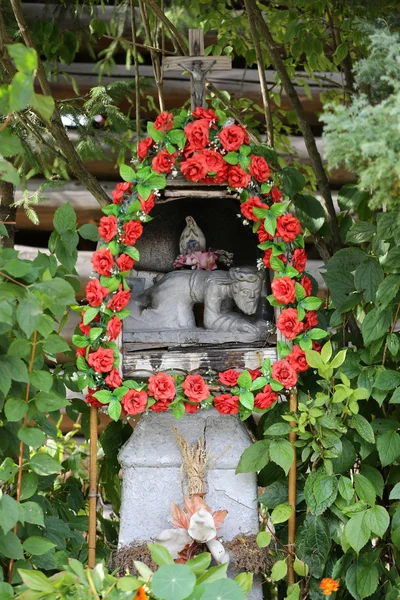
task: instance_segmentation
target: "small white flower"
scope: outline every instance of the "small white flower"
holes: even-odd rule
[[[243,225],[249,225],[249,221],[246,219],[245,219],[242,221]]]

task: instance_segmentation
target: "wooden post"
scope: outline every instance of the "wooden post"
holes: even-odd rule
[[[295,584],[294,558],[294,549],[296,529],[296,452],[296,448],[293,444],[296,439],[296,432],[291,431],[289,435],[289,440],[292,445],[294,452],[294,457],[292,465],[289,472],[288,487],[288,501],[290,506],[292,506],[292,513],[288,522],[288,549],[289,553],[288,558],[288,585]],[[290,392],[289,405],[289,411],[294,414],[297,410],[297,388],[292,388]],[[295,426],[295,422],[290,422],[291,427]]]
[[[89,476],[89,512],[88,535],[88,564],[89,568],[94,568],[96,565],[96,534],[97,512],[97,434],[98,412],[96,407],[92,406],[90,408],[90,453]]]

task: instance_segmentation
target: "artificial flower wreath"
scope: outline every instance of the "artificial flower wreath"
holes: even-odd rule
[[[222,112],[197,108],[192,114],[183,109],[177,116],[164,111],[154,122],[148,122],[148,137],[139,143],[136,170],[124,164],[119,171],[123,180],[112,193],[113,203],[102,209],[105,214],[100,220],[99,234],[104,242],[93,255],[92,264],[97,276],[91,279],[86,288],[87,305],[76,308],[81,313],[80,332],[72,337],[76,348],[80,390],[88,387],[87,402],[98,407],[107,406],[108,414],[116,421],[122,414],[133,415],[142,413],[147,409],[157,412],[172,409],[176,418],[213,406],[222,414],[238,414],[245,420],[253,411],[264,412],[276,402],[279,392],[295,386],[300,373],[308,369],[304,351],[311,348],[319,349],[318,339],[324,338],[327,332],[316,327],[318,320],[315,310],[320,307],[320,299],[312,295],[313,287],[311,280],[305,273],[306,257],[300,223],[288,210],[289,203],[280,190],[280,177],[274,152],[267,145],[252,145],[245,128],[235,123]],[[126,279],[140,255],[134,245],[143,232],[143,224],[152,219],[149,215],[161,190],[166,187],[166,175],[176,176],[180,172],[190,181],[205,184],[226,184],[238,197],[244,224],[252,227],[264,256],[258,267],[275,271],[268,302],[282,309],[275,326],[293,346],[278,342],[279,360],[271,365],[269,360],[264,361],[261,370],[240,372],[231,369],[206,381],[199,375],[154,374],[146,381],[122,380],[119,372],[120,354],[115,340],[121,332],[123,319],[127,317],[130,292]]]

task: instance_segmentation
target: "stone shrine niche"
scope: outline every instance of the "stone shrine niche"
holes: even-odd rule
[[[270,293],[267,272],[256,267],[261,254],[257,246],[257,238],[249,227],[243,225],[238,200],[222,186],[206,186],[176,179],[170,182],[151,213],[153,220],[145,225],[143,234],[136,244],[141,256],[129,279],[132,295],[128,308],[132,314],[124,321],[123,336],[123,366],[125,374],[143,369],[153,370],[186,366],[177,365],[178,356],[192,354],[191,368],[213,368],[219,371],[232,367],[242,367],[244,348],[249,345],[269,351],[265,347],[269,337],[273,312],[265,298]],[[224,264],[224,257],[217,261],[217,270],[208,270],[173,267],[177,257],[184,252],[185,242],[195,250],[223,250],[231,260],[231,264]],[[185,240],[185,232],[189,232],[189,238]],[[205,356],[204,351],[210,351],[209,356]],[[204,360],[198,362],[200,353]],[[258,362],[249,368],[260,366]],[[218,359],[212,354],[218,352]]]

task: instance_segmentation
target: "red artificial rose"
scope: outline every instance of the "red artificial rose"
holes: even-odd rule
[[[247,187],[251,180],[250,175],[245,172],[239,165],[229,166],[228,175],[228,186],[235,188],[243,188]]]
[[[229,369],[219,374],[219,381],[225,385],[232,387],[236,385],[237,384],[237,380],[240,374],[239,372],[233,369]]]
[[[177,153],[170,154],[167,149],[163,149],[153,158],[152,163],[152,168],[155,172],[160,173],[170,173],[176,161]]]
[[[76,351],[76,358],[80,357],[78,356],[86,357],[86,348],[77,348]]]
[[[132,183],[130,182],[121,182],[117,184],[116,189],[111,192],[113,199],[113,203],[116,204],[120,204],[123,199],[126,192],[131,194]]]
[[[192,404],[188,402],[184,402],[185,412],[191,414],[196,413],[198,412],[200,408],[200,404]]]
[[[315,311],[306,311],[305,320],[306,318],[306,328],[310,329],[314,327],[318,324],[318,317]]]
[[[143,231],[143,227],[139,220],[132,220],[125,223],[123,227],[124,232],[121,237],[122,242],[127,246],[131,246],[135,244],[138,238],[142,235]]]
[[[210,394],[209,389],[203,378],[199,375],[188,375],[182,385],[185,395],[193,402],[200,402],[207,399]]]
[[[232,396],[229,394],[221,394],[214,397],[214,405],[217,411],[221,414],[237,414],[239,411],[239,396]]]
[[[249,144],[249,137],[245,129],[240,125],[232,125],[222,129],[218,136],[223,147],[223,148],[229,152],[238,150],[242,144]]]
[[[120,311],[127,306],[130,296],[130,290],[122,291],[122,284],[120,284],[118,292],[114,294],[107,304],[107,308],[108,308],[115,312],[119,312]]]
[[[96,307],[101,305],[105,297],[110,293],[109,290],[101,285],[98,279],[93,279],[87,284],[85,294],[86,294],[86,298],[91,306]]]
[[[285,337],[289,340],[293,340],[298,334],[302,332],[304,328],[304,324],[298,320],[298,310],[293,308],[283,309],[276,322],[277,327]]]
[[[284,242],[292,242],[300,233],[301,228],[299,220],[290,214],[285,214],[277,218],[276,236],[281,237]]]
[[[104,348],[100,347],[97,351],[89,353],[88,360],[89,367],[93,367],[96,372],[101,373],[109,372],[112,368],[115,359],[113,350],[110,348]]]
[[[270,193],[273,202],[276,203],[280,202],[282,197],[282,192],[275,186],[273,186]]]
[[[108,248],[104,248],[94,252],[91,260],[94,270],[101,275],[109,277],[111,276],[111,271],[114,265],[114,260],[112,254]]]
[[[122,327],[122,321],[115,315],[114,315],[107,324],[106,332],[110,340],[113,340],[117,338],[121,331]]]
[[[111,371],[105,379],[105,383],[112,389],[116,389],[122,385],[122,379],[119,373],[118,369],[115,368],[111,370]]]
[[[258,196],[253,196],[244,202],[240,205],[240,209],[243,215],[246,219],[256,221],[260,220],[260,217],[257,217],[254,215],[253,208],[261,208],[268,209],[268,206],[262,202]]]
[[[97,392],[97,388],[93,389],[88,388],[88,393],[86,394],[85,399],[86,403],[96,408],[100,408],[104,405],[96,399],[93,394]]]
[[[143,413],[146,407],[147,403],[148,397],[145,391],[139,391],[134,389],[130,389],[121,399],[121,403],[127,414],[132,415]]]
[[[263,376],[261,370],[257,369],[252,369],[254,370],[248,369],[247,369],[253,381],[259,377]]]
[[[156,413],[165,412],[169,408],[171,401],[158,401],[150,407],[150,410],[156,412]]]
[[[297,381],[297,376],[296,372],[291,365],[287,360],[281,360],[273,363],[272,368],[272,377],[281,384],[287,389],[291,387],[296,385]]]
[[[294,345],[292,351],[286,358],[292,367],[296,372],[302,372],[308,370],[309,366],[306,360],[305,353],[298,345]]]
[[[251,161],[249,169],[251,176],[255,178],[258,182],[262,183],[267,181],[270,175],[270,169],[268,164],[262,156],[251,155]]]
[[[296,297],[295,284],[296,282],[292,279],[286,276],[282,277],[274,278],[271,285],[273,295],[276,300],[280,303],[286,305],[295,302]]]
[[[139,195],[138,194],[138,198],[140,202],[141,207],[143,211],[146,215],[150,213],[153,208],[155,204],[155,199],[156,197],[154,193],[152,192],[148,198],[149,199],[145,200]]]
[[[121,272],[129,271],[133,268],[134,264],[134,260],[129,256],[123,253],[116,259],[116,263],[118,266]]]
[[[305,251],[306,250],[297,248],[298,249],[295,249],[292,255],[291,264],[298,272],[302,273],[305,269],[307,260],[307,256]]]
[[[201,154],[197,154],[189,158],[185,161],[181,163],[180,167],[181,171],[185,178],[191,181],[197,182],[203,179],[207,176],[208,169],[206,160]]]
[[[228,171],[229,166],[220,153],[217,151],[203,149],[200,154],[205,160],[208,175],[204,179],[200,180],[201,183],[205,183],[210,184],[214,183],[217,184],[221,184],[226,182]],[[213,173],[213,176],[208,174]]]
[[[173,115],[172,113],[168,113],[164,110],[156,119],[154,123],[154,128],[158,130],[166,132],[173,128]]]
[[[268,383],[264,388],[263,391],[257,394],[254,399],[254,407],[258,409],[264,410],[268,408],[274,404],[278,398],[277,394],[273,392],[271,387]]]
[[[139,143],[138,148],[138,157],[140,162],[141,162],[147,157],[148,153],[148,152],[152,147],[154,145],[154,141],[151,137],[147,137]]]
[[[84,315],[85,313],[83,312],[81,316],[81,320],[78,326],[81,331],[85,336],[89,336],[91,327],[90,328],[90,324],[86,324],[86,326],[83,322]]]
[[[172,401],[176,395],[176,391],[174,378],[170,375],[161,372],[149,378],[148,390],[149,394],[157,400],[164,401]]]
[[[205,119],[210,122],[219,120],[219,118],[212,109],[205,109],[202,107],[197,107],[192,113],[193,117],[197,119]]]
[[[188,123],[184,129],[185,134],[192,150],[200,150],[206,147],[209,143],[209,121],[205,119],[201,119],[193,122]]]
[[[265,250],[263,260],[263,262],[266,268],[271,268],[270,261],[272,253],[272,248],[268,248],[270,249]],[[281,255],[275,256],[284,263],[286,263],[286,256],[283,254],[279,254]]]
[[[271,241],[274,237],[268,233],[265,229],[264,223],[260,223],[260,225],[257,231],[257,235],[260,243],[263,243],[267,241]]]
[[[116,236],[117,232],[117,220],[115,216],[111,215],[109,216],[105,216],[100,219],[98,230],[99,236],[105,240],[108,243]]]
[[[316,352],[320,352],[322,348],[321,344],[318,342],[314,340],[312,342],[312,349],[316,351]]]
[[[300,282],[306,293],[306,295],[307,297],[311,295],[312,293],[312,283],[310,279],[305,275],[304,274]]]

